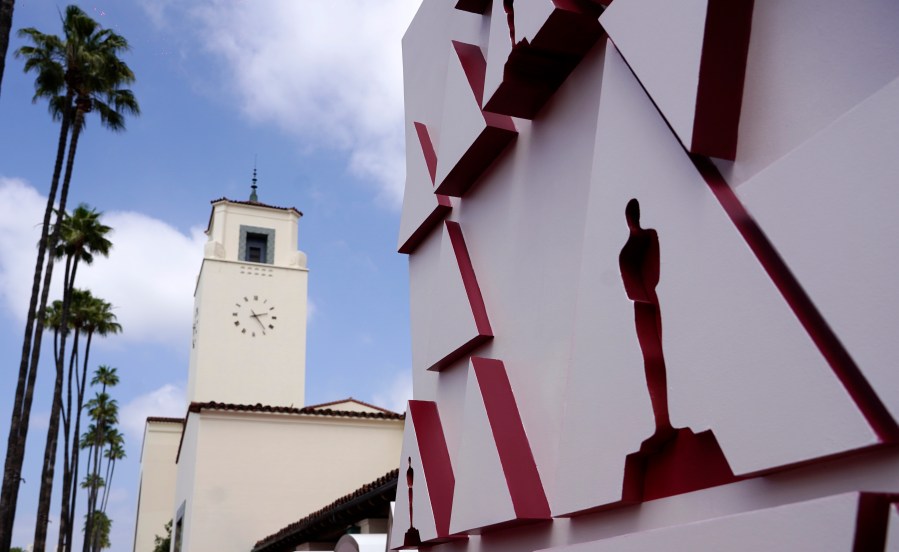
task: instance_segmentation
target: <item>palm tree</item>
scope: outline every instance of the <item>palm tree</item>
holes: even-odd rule
[[[5,59],[7,52],[14,8],[14,0],[0,0],[0,84],[2,84],[2,80],[5,64]]]
[[[118,460],[123,460],[126,456],[124,445],[124,437],[116,428],[111,428],[107,435],[107,440],[108,447],[104,453],[104,457],[107,459],[106,474],[104,479],[106,483],[99,509],[102,513],[106,512],[112,481],[115,471],[115,465]]]
[[[98,511],[99,487],[106,483],[100,475],[101,467],[101,459],[105,448],[109,443],[109,436],[117,432],[114,427],[118,422],[118,409],[117,402],[104,391],[99,393],[90,401],[85,406],[94,422],[88,433],[92,433],[93,441],[87,443],[90,447],[88,459],[89,472],[86,479],[88,493],[87,502],[87,518],[83,552],[88,552],[94,547],[96,537],[94,533],[93,518],[94,513]]]
[[[87,370],[93,336],[97,335],[102,337],[119,333],[123,327],[116,322],[116,316],[112,311],[112,305],[101,299],[92,296],[90,292],[75,289],[72,294],[72,326],[78,328],[85,337],[84,356],[82,366],[81,375],[75,370],[75,426],[70,432],[68,424],[64,424],[66,449],[69,454],[64,456],[62,498],[60,509],[58,552],[71,551],[76,499],[78,494],[77,477],[80,451],[78,440],[81,429],[81,413],[84,406],[84,393],[86,388]],[[63,421],[71,419],[72,409],[71,400],[68,401]],[[111,372],[117,383],[116,369],[102,366],[98,370],[107,373]],[[69,399],[72,393],[72,370],[69,374]],[[71,448],[68,447],[71,436]],[[76,353],[77,347],[71,352]]]
[[[60,518],[60,536],[65,535],[65,525],[68,517],[67,509],[71,476],[71,458],[68,453],[72,434],[72,406],[73,374],[77,379],[77,359],[79,351],[79,340],[89,315],[89,308],[94,299],[88,290],[73,289],[71,295],[71,303],[69,309],[69,326],[75,333],[70,359],[66,388],[66,400],[65,407],[61,413],[64,440],[63,453],[64,462],[63,473],[63,494]],[[54,344],[55,358],[60,357],[56,338]],[[55,307],[57,302],[53,302]]]
[[[71,216],[65,216],[62,221],[61,239],[54,252],[55,258],[65,258],[62,308],[59,325],[63,328],[69,328],[69,315],[76,276],[80,263],[91,264],[95,255],[107,256],[112,245],[106,237],[112,229],[100,222],[100,213],[82,204],[77,207]],[[59,346],[56,358],[56,377],[47,436],[38,505],[34,542],[34,552],[43,552],[45,548],[51,498],[55,472],[63,389],[67,331],[62,331],[59,340]],[[70,371],[72,371],[77,350],[77,339],[81,332],[76,332]]]
[[[124,113],[139,114],[139,107],[131,91],[120,88],[134,81],[134,74],[117,56],[128,49],[127,41],[116,33],[102,29],[77,6],[67,6],[63,20],[65,40],[41,33],[33,28],[20,30],[22,36],[31,39],[34,45],[20,48],[16,54],[26,58],[25,70],[37,72],[35,99],[48,98],[53,118],[62,120],[56,158],[37,256],[18,378],[10,426],[0,499],[0,550],[9,548],[17,501],[35,381],[41,346],[42,328],[43,312],[47,303],[53,265],[49,261],[44,272],[46,248],[55,246],[61,225],[59,217],[65,210],[78,138],[83,127],[85,114],[93,109],[97,111],[104,126],[116,131],[124,130]],[[51,217],[70,128],[74,121],[63,185],[59,195],[59,211],[53,237],[49,237]],[[11,15],[12,7],[10,0],[0,0],[9,4]]]
[[[93,526],[93,541],[91,544],[91,551],[99,551],[110,547],[111,543],[109,538],[111,530],[112,521],[104,512],[97,510],[92,515],[86,518],[85,527],[89,526]]]

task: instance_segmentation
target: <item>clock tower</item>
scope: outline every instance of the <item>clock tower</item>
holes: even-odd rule
[[[193,330],[188,386],[188,401],[303,407],[304,393],[308,271],[305,254],[297,249],[298,222],[303,213],[294,208],[268,205],[258,201],[254,176],[253,191],[248,202],[223,198],[212,201],[212,210],[207,230],[208,240],[195,290]]]

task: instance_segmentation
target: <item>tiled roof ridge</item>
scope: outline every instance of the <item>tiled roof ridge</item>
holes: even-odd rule
[[[259,403],[252,405],[229,403],[211,402],[192,402],[188,408],[188,412],[199,413],[203,409],[242,412],[257,412],[287,414],[297,414],[321,416],[350,417],[380,419],[400,420],[405,419],[405,415],[386,411],[376,413],[306,407],[301,408],[280,406],[266,405]]]
[[[394,469],[375,480],[362,486],[348,494],[341,497],[326,506],[283,528],[277,532],[258,541],[253,548],[254,552],[260,551],[264,547],[275,544],[293,534],[299,533],[316,522],[334,516],[337,510],[358,498],[382,492],[396,486],[398,479],[399,469]]]
[[[316,409],[345,402],[353,402],[390,414],[400,414],[396,412],[355,398],[351,396],[343,399],[312,405],[306,406],[306,408]]]
[[[284,207],[267,204],[255,201],[239,200],[230,199],[224,196],[210,201],[213,205],[220,202],[225,201],[238,204],[262,207],[286,211],[293,211],[297,213],[301,216],[304,214],[295,207]]]
[[[200,413],[203,409],[238,412],[251,412],[324,416],[359,418],[394,420],[405,420],[405,414],[381,412],[376,413],[325,409],[316,409],[308,407],[301,408],[265,405],[258,403],[254,405],[250,405],[210,401],[208,402],[191,402],[187,409],[184,424],[189,413]],[[180,461],[180,454],[184,436],[183,431],[176,458],[176,463]]]
[[[145,422],[174,423],[182,424],[185,422],[185,418],[167,417],[148,416]]]

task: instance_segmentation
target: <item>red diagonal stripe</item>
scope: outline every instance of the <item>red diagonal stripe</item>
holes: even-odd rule
[[[482,336],[493,336],[486,309],[469,254],[462,232],[461,227],[457,222],[445,221],[446,228],[452,245],[475,321],[478,333]]]
[[[857,365],[774,247],[712,162],[707,158],[697,155],[689,155],[692,161],[720,204],[800,322],[873,430],[883,442],[899,442],[899,427]]]
[[[409,412],[414,428],[426,481],[438,537],[449,536],[449,526],[453,500],[455,481],[451,463],[436,403],[431,401],[409,400]]]
[[[545,493],[504,365],[500,360],[472,357],[471,360],[484,402],[488,418],[516,515],[517,519],[549,519],[551,515]]]

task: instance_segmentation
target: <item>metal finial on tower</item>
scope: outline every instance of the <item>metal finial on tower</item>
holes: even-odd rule
[[[254,160],[254,165],[252,181],[250,198],[248,199],[252,202],[258,202],[257,187],[257,173],[255,159]]]

